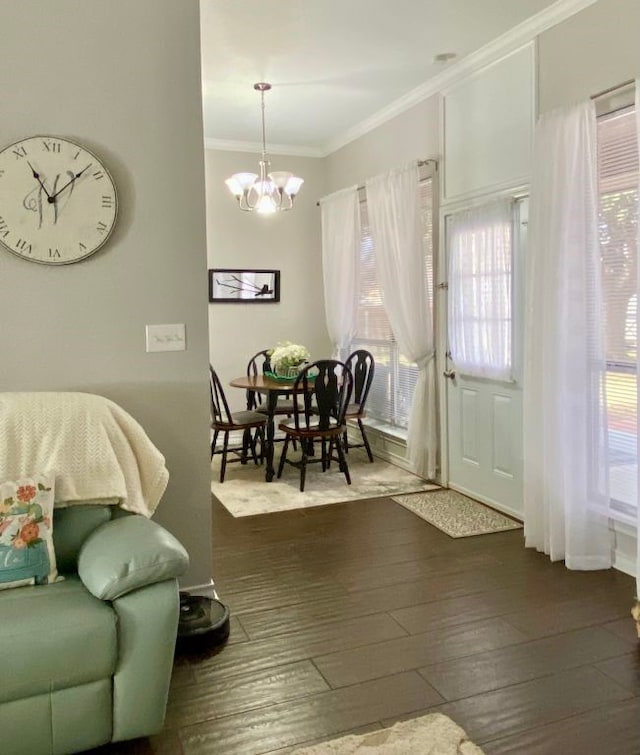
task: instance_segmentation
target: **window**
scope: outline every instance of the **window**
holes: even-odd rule
[[[361,238],[359,268],[358,314],[356,336],[352,343],[352,349],[363,348],[371,352],[375,360],[374,378],[367,402],[367,415],[381,422],[402,429],[407,429],[418,372],[417,366],[401,354],[391,328],[384,306],[382,293],[377,280],[375,253],[368,219],[366,201],[361,203]],[[429,178],[420,182],[420,204],[422,212],[424,234],[423,238],[425,269],[425,282],[430,306],[433,307],[433,181]]]
[[[455,367],[464,375],[504,380],[512,380],[512,335],[513,199],[507,198],[458,212],[450,216],[447,228],[449,265],[448,320],[450,353]]]
[[[608,457],[611,516],[635,523],[637,499],[637,277],[638,184],[639,172],[635,107],[598,117],[599,238],[602,269],[602,316],[604,324],[607,371],[604,389],[608,421]]]

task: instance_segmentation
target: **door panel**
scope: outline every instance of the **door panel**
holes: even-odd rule
[[[513,443],[509,433],[514,420],[513,397],[493,393],[493,472],[510,477],[514,477]]]
[[[478,465],[478,430],[477,432],[478,420],[477,414],[478,406],[478,392],[467,388],[461,389],[461,419],[460,423],[461,429],[462,459],[469,464]]]
[[[448,381],[449,443],[449,486],[471,495],[515,516],[521,516],[523,509],[522,501],[521,416],[521,392],[519,386],[496,385],[489,381],[456,375],[454,381]]]
[[[515,204],[512,297],[514,382],[505,382],[462,375],[449,358],[445,375],[455,374],[445,381],[446,393],[448,449],[448,482],[449,486],[521,519],[523,512],[522,469],[522,399],[520,358],[522,297],[521,262],[526,243],[527,199],[522,199]]]

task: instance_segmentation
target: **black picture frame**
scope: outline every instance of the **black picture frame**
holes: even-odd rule
[[[280,301],[280,270],[250,269],[209,269],[209,303],[221,302],[230,303],[276,303]]]

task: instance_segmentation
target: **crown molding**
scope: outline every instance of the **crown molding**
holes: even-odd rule
[[[322,156],[327,156],[406,111],[419,103],[451,86],[471,73],[496,61],[534,39],[543,32],[591,5],[598,0],[557,0],[554,4],[536,14],[467,56],[406,94],[378,112],[328,142],[322,152]]]
[[[214,150],[244,152],[262,154],[262,144],[254,142],[235,141],[210,138],[205,138],[204,143],[205,149]],[[281,155],[320,158],[325,157],[327,153],[323,150],[310,147],[306,147],[287,145],[273,145],[269,144],[267,155]]]

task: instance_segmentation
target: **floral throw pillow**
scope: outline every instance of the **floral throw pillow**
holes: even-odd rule
[[[52,536],[52,516],[54,500],[53,477],[37,476],[32,479],[24,479],[0,483],[0,590],[25,585],[46,584],[56,581],[57,571]]]

